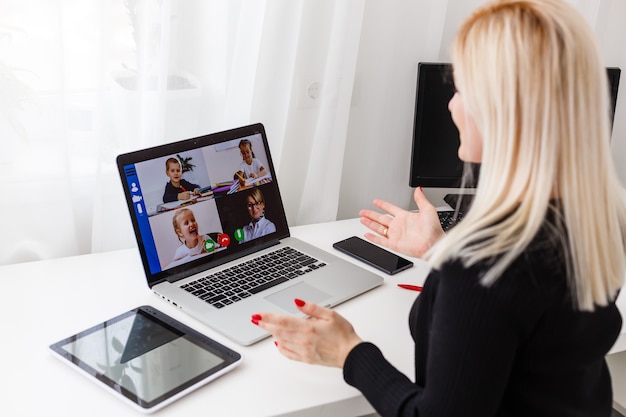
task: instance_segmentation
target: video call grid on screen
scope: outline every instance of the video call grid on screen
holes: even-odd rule
[[[188,150],[125,166],[124,170],[149,268],[153,274],[209,256],[215,257],[244,248],[243,227],[252,221],[247,207],[249,194],[256,188],[261,191],[265,206],[265,218],[269,220],[280,219],[280,201],[276,187],[272,186],[273,179],[270,172],[268,157],[260,134]],[[170,179],[166,174],[166,162],[170,157],[193,164],[193,170],[185,173],[182,178],[208,192],[188,200],[165,203],[163,199],[165,188]],[[177,248],[183,244],[176,233],[173,221],[174,216],[183,210],[191,210],[196,221],[198,235],[209,241],[206,253],[174,260]],[[268,175],[257,181],[252,180],[250,186],[242,187],[234,179],[242,161],[239,144],[242,139],[247,139],[251,142],[254,155],[266,169]]]

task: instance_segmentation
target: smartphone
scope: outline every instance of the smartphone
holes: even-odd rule
[[[397,255],[385,249],[356,236],[353,236],[333,244],[334,248],[386,273],[392,275],[409,268],[413,266],[413,262]]]

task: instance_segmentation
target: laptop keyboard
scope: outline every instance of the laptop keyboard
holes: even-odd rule
[[[450,210],[448,211],[438,211],[439,220],[444,232],[449,230],[457,224],[463,219],[464,215],[463,211],[459,211],[455,217],[455,211]]]
[[[288,247],[284,247],[250,260],[183,285],[182,288],[217,308],[221,308],[248,297],[264,290],[325,266],[326,264],[295,249]]]

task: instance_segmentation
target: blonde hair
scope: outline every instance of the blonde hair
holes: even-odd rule
[[[554,232],[566,255],[570,290],[576,306],[582,310],[593,310],[595,305],[604,305],[613,300],[623,283],[626,263],[626,200],[610,155],[610,111],[607,76],[591,30],[581,16],[562,0],[505,0],[490,3],[476,11],[461,27],[453,45],[453,60],[455,83],[464,103],[466,113],[474,120],[482,138],[481,172],[473,204],[465,219],[432,248],[427,257],[435,268],[450,258],[458,258],[467,266],[487,260],[494,261],[481,279],[484,285],[491,285],[528,246],[544,223],[548,210],[559,215]]]
[[[180,229],[179,218],[188,213],[192,213],[190,214],[195,217],[193,211],[187,208],[180,208],[172,217],[172,221],[173,227],[178,239],[180,243],[185,243],[184,239],[182,239],[179,233]]]
[[[258,188],[254,188],[248,195],[248,197],[250,197],[256,202],[262,203],[265,204],[263,195],[260,189]]]

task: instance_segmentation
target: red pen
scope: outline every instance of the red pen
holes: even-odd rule
[[[418,292],[422,290],[422,286],[413,285],[407,284],[397,284],[399,287],[405,289],[414,291],[418,291]]]
[[[180,187],[183,192],[187,192],[187,191],[181,184]]]

